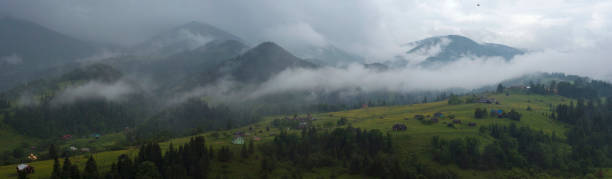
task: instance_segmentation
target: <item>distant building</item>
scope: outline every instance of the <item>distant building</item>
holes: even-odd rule
[[[62,136],[62,139],[67,140],[71,139],[72,137],[72,135],[68,134],[66,134]]]
[[[17,165],[16,170],[17,168],[17,172],[25,172],[26,174],[33,173],[34,173],[34,167],[31,166],[27,164],[22,164],[24,163]]]
[[[440,118],[444,117],[443,113],[439,112],[435,112],[437,113],[434,113],[434,117],[439,118]]]
[[[31,154],[28,155],[28,159],[34,161],[32,160],[36,160],[39,158],[37,156],[31,153]]]
[[[392,130],[395,131],[403,131],[407,130],[407,126],[403,124],[395,124],[394,126],[393,124]]]
[[[497,102],[496,99],[492,98],[481,97],[477,102],[479,103],[483,103],[492,104]]]
[[[239,144],[241,145],[245,143],[243,142],[245,142],[243,137],[239,136],[235,137],[234,138],[232,141],[232,144]]]

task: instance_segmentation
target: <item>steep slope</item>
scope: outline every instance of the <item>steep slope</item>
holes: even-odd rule
[[[81,41],[46,28],[37,24],[23,20],[10,17],[0,17],[0,91],[7,89],[19,83],[49,75],[49,69],[55,67],[74,62],[79,59],[91,56],[95,53],[95,49],[94,45]]]
[[[295,56],[276,44],[271,42],[264,42],[237,57],[224,62],[217,67],[214,71],[205,76],[216,78],[230,75],[236,81],[248,83],[255,83],[262,82],[288,68],[314,68],[318,66]],[[211,81],[215,79],[207,79]]]
[[[400,106],[373,107],[362,109],[325,113],[311,114],[316,120],[308,123],[308,125],[316,126],[322,131],[331,131],[337,128],[345,128],[349,123],[352,127],[370,130],[380,130],[382,134],[390,133],[393,141],[393,147],[397,152],[393,156],[408,162],[411,156],[424,162],[434,171],[441,171],[450,170],[456,172],[459,178],[495,178],[501,176],[516,174],[516,169],[502,169],[491,171],[462,169],[452,164],[444,165],[435,164],[431,156],[430,144],[434,135],[447,139],[474,137],[480,140],[483,146],[493,142],[491,137],[480,132],[480,126],[488,126],[492,124],[507,125],[514,123],[518,126],[528,126],[535,130],[551,135],[554,131],[558,135],[562,135],[566,130],[565,126],[549,119],[541,113],[549,111],[548,105],[569,103],[568,99],[556,96],[525,95],[515,94],[508,96],[501,94],[489,96],[502,101],[502,105],[475,103],[471,104],[449,105],[446,101],[431,103]],[[256,136],[262,140],[253,140],[255,146],[260,146],[273,143],[275,137],[281,133],[281,129],[289,128],[289,125],[275,124],[275,119],[284,120],[282,116],[269,116],[254,124],[229,130],[213,131],[195,135],[205,137],[207,142],[215,151],[219,151],[221,147],[229,147],[235,158],[227,162],[212,160],[211,176],[216,176],[218,172],[227,171],[228,178],[239,178],[243,176],[255,175],[261,168],[262,161],[268,154],[256,147],[255,156],[243,160],[239,156],[242,145],[235,145],[231,144],[235,132],[250,133],[249,139]],[[523,109],[517,109],[522,113],[525,120],[513,121],[506,119],[491,118],[479,119],[474,118],[474,108],[501,109],[511,109],[517,106],[529,106],[534,109],[530,111]],[[306,170],[300,174],[307,178],[334,176],[340,178],[365,178],[365,175],[356,175],[348,172],[348,167],[343,167],[341,161],[326,167]],[[117,158],[121,154],[137,155],[138,147],[132,147],[124,150],[98,152],[93,154],[100,167],[109,167]],[[437,123],[425,124],[413,117],[417,115],[432,115],[440,111],[445,115],[453,114],[455,118],[461,120],[464,124],[457,124],[453,127],[446,126],[453,120],[446,116]],[[38,171],[29,177],[35,178],[51,176],[53,160],[42,160],[31,163]],[[287,167],[276,167],[270,174],[272,178],[290,175],[299,169],[299,165],[287,165]],[[159,144],[164,151],[169,148],[170,143],[176,146],[189,142],[193,136],[178,138]],[[15,174],[15,165],[0,166],[0,177],[8,177]],[[75,156],[70,159],[80,166],[84,166],[87,159]],[[393,131],[392,126],[396,124],[403,124],[407,126],[407,131]],[[292,128],[288,133],[300,136],[302,130]],[[341,118],[345,118],[348,124],[342,125],[335,125]],[[476,127],[468,126],[469,122],[477,123]],[[298,118],[305,118],[307,114],[299,114]],[[537,101],[528,104],[528,100]]]
[[[524,54],[524,51],[511,47],[499,44],[487,43],[478,43],[466,37],[457,35],[449,35],[445,36],[441,36],[433,37],[410,43],[405,46],[413,47],[405,53],[408,57],[413,59],[406,59],[409,60],[417,60],[422,66],[432,67],[439,66],[458,60],[463,57],[480,57],[484,58],[489,57],[500,57],[507,61],[511,60],[516,55]]]
[[[312,46],[308,48],[294,52],[295,55],[308,61],[321,65],[326,65],[340,67],[344,67],[350,64],[355,63],[363,63],[365,60],[361,57],[357,55],[349,53],[343,50],[332,45],[327,45],[323,47]]]
[[[209,43],[215,41],[222,41],[233,40],[243,42],[240,38],[230,33],[208,24],[196,22],[195,21],[175,28],[169,31],[160,34],[136,46],[133,50],[135,54],[140,55],[163,56],[168,56],[185,51],[196,49]]]
[[[194,74],[204,73],[213,69],[224,61],[237,56],[244,52],[248,47],[239,41],[233,40],[228,40],[224,41],[214,41],[195,49],[181,52],[165,57],[122,56],[106,60],[103,62],[109,64],[127,74],[138,74],[153,78],[159,86],[169,86],[174,85],[178,82],[183,80]]]

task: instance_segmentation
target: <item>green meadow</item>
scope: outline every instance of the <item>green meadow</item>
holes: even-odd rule
[[[454,170],[463,178],[493,178],[506,175],[519,175],[525,172],[518,170],[496,171],[463,170],[453,165],[441,166],[432,160],[428,148],[432,136],[439,136],[443,138],[454,138],[470,136],[479,138],[483,146],[491,142],[492,138],[479,133],[480,126],[486,126],[492,124],[508,125],[514,123],[520,126],[528,126],[534,129],[563,138],[566,126],[559,122],[549,119],[550,109],[552,105],[563,103],[569,103],[570,99],[558,96],[549,96],[518,94],[483,94],[486,96],[497,99],[501,104],[470,103],[466,104],[450,105],[445,101],[411,105],[374,107],[336,112],[312,114],[316,120],[312,124],[324,130],[330,130],[337,127],[347,127],[335,125],[342,116],[347,119],[351,126],[366,129],[378,129],[392,134],[394,148],[399,157],[408,157],[414,154],[419,161],[438,167]],[[247,133],[247,140],[255,136],[260,137],[261,141],[255,141],[255,145],[271,141],[280,131],[271,124],[274,119],[284,118],[284,115],[266,117],[260,122],[237,129],[207,132],[199,135],[205,136],[207,144],[213,146],[216,151],[222,146],[229,146],[235,154],[231,162],[222,163],[217,161],[213,162],[211,178],[223,174],[232,178],[254,178],[259,170],[261,161],[261,153],[257,153],[244,160],[238,154],[242,146],[231,144],[231,140],[234,132],[242,131]],[[326,177],[335,176],[339,178],[355,178],[356,176],[348,175],[344,168],[321,168],[305,171],[293,168],[291,164],[286,164],[279,163],[271,176],[279,176],[288,175],[295,172],[300,172],[307,178]],[[474,119],[474,112],[475,108],[500,109],[507,111],[513,109],[521,113],[522,117],[520,121],[514,121],[492,117],[481,119]],[[122,154],[136,155],[138,147],[131,147],[123,150],[97,152],[93,155],[102,171],[110,171],[110,165]],[[50,176],[53,164],[52,160],[30,162],[35,167],[36,173],[30,175],[31,178],[45,178]],[[123,140],[121,134],[114,134],[100,139],[102,144],[95,148],[102,151],[117,141]],[[433,116],[438,111],[445,115],[436,123],[427,125],[418,120],[414,119],[415,115]],[[15,164],[14,165],[0,166],[0,178],[16,178]],[[160,143],[161,148],[165,151],[172,143],[175,147],[189,141],[191,137],[183,137]],[[72,163],[77,163],[83,168],[88,154],[84,154],[71,157]],[[75,139],[68,144],[82,147],[87,145],[87,139]],[[406,131],[392,131],[393,124],[404,124],[408,127]],[[463,124],[455,124],[453,128],[446,126],[453,121],[447,116],[454,115],[456,120],[461,120]],[[476,123],[476,126],[467,126],[471,122]],[[300,132],[300,130],[290,130],[290,132]],[[271,127],[268,132],[265,127]],[[533,110],[526,110],[529,106]],[[543,175],[538,177],[546,177],[550,176]]]

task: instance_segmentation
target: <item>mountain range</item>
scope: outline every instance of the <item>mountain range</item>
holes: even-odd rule
[[[77,60],[91,56],[96,52],[97,47],[91,43],[79,40],[75,38],[65,35],[31,22],[10,17],[0,17],[0,91],[8,89],[18,84],[42,77],[63,72],[63,70],[58,70],[57,68],[71,63],[75,63]]]
[[[330,44],[321,47],[315,46],[300,50],[284,48],[272,42],[264,42],[252,47],[241,38],[214,26],[198,22],[190,22],[159,34],[139,44],[122,50],[116,55],[106,59],[82,62],[78,60],[94,55],[99,46],[64,35],[34,23],[9,17],[0,19],[0,47],[0,66],[3,70],[0,74],[0,90],[9,89],[16,84],[67,72],[80,66],[99,63],[106,64],[126,74],[136,74],[155,79],[161,89],[168,89],[178,85],[191,88],[195,85],[203,86],[221,79],[228,79],[247,84],[256,84],[264,82],[282,71],[292,68],[316,68],[325,66],[343,68],[350,64],[357,63],[378,72],[401,67],[411,63],[425,67],[432,68],[451,63],[465,57],[498,57],[508,61],[517,55],[524,54],[525,51],[503,45],[490,43],[480,43],[459,35],[437,36],[403,45],[410,48],[398,59],[379,63],[366,64],[364,58],[345,51]]]

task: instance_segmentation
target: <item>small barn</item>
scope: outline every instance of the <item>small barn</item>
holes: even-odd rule
[[[467,124],[469,125],[467,126],[474,127],[477,125],[475,122],[471,122]]]
[[[239,144],[241,145],[245,143],[243,142],[245,142],[243,137],[239,136],[235,137],[234,137],[232,141],[232,144]]]
[[[403,131],[407,130],[407,126],[403,124],[394,124],[392,128],[393,131]]]
[[[17,172],[23,172],[27,174],[34,173],[34,167],[31,166],[27,164],[22,164],[24,163],[17,165],[16,170],[17,168]]]

